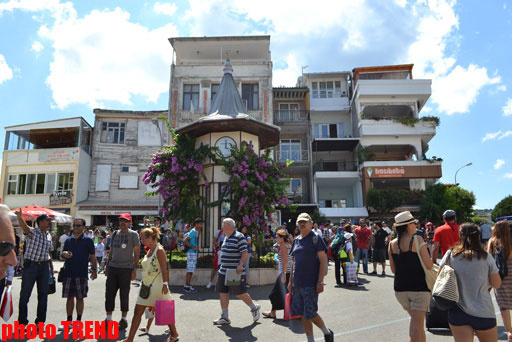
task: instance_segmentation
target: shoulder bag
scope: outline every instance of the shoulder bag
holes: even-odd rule
[[[149,298],[150,294],[150,291],[153,283],[160,274],[160,272],[159,271],[153,280],[149,285],[145,285],[141,280],[141,285],[139,295],[141,298],[145,299]]]
[[[440,272],[437,278],[432,292],[432,296],[435,302],[437,307],[441,310],[448,310],[454,307],[458,304],[459,300],[459,293],[458,289],[457,278],[454,269],[450,266],[451,251],[447,252],[450,253],[447,257],[446,264],[442,267]]]
[[[425,274],[425,279],[428,287],[430,291],[432,291],[437,278],[437,274],[439,270],[439,266],[435,264],[433,266],[430,270],[426,268],[422,259],[420,252],[420,249],[427,243],[422,243],[421,246],[419,245],[418,236],[414,235],[414,242],[417,254]]]

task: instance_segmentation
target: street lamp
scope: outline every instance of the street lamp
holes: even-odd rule
[[[157,128],[159,133],[160,140],[160,144],[161,150],[163,147],[163,140],[162,133],[160,128],[158,119],[156,118],[152,118],[151,121]],[[157,216],[160,217],[161,201],[161,196],[159,192],[158,195],[158,212]]]
[[[458,185],[457,180],[457,174],[462,168],[467,167],[472,165],[472,162],[471,162],[467,163],[468,164],[462,166],[458,169],[457,170],[455,174],[455,185]]]

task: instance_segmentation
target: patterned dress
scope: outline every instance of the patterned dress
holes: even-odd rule
[[[160,266],[157,257],[156,258],[157,250],[162,247],[158,246],[150,257],[146,255],[143,260],[141,264],[142,268],[142,282],[146,285],[151,285],[150,295],[147,299],[137,296],[136,304],[154,307],[156,300],[170,300],[171,296],[170,291],[166,294],[162,294],[162,288],[163,284],[162,275],[160,271]]]
[[[512,309],[512,257],[507,261],[508,274],[502,281],[500,289],[495,290],[496,298],[500,310],[508,310]]]

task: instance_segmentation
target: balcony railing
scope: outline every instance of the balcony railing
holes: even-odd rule
[[[275,111],[274,112],[274,118],[276,122],[287,122],[308,121],[309,119],[309,111],[307,110],[277,110]]]
[[[282,162],[284,162],[288,160],[297,163],[309,162],[309,150],[297,150],[295,151],[276,151],[277,159],[278,160]]]
[[[348,171],[358,171],[358,165],[356,161],[322,161],[314,164],[313,169],[314,172],[327,172]]]

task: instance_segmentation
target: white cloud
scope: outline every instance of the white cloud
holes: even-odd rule
[[[1,84],[5,81],[12,79],[13,75],[13,73],[11,69],[8,65],[6,61],[4,56],[1,53],[0,55],[0,84]]]
[[[504,116],[511,116],[512,114],[512,98],[509,98],[507,101],[507,102],[502,108]]]
[[[492,133],[488,133],[482,138],[482,142],[488,141],[489,140],[493,140],[498,139],[496,140],[501,140],[507,137],[512,136],[512,130],[509,130],[504,132],[500,130],[499,131]]]
[[[456,113],[464,113],[468,112],[471,105],[476,102],[479,93],[482,88],[487,85],[496,84],[502,82],[499,76],[489,78],[486,67],[480,67],[471,63],[467,69],[458,65],[447,74],[442,76],[438,76],[433,82],[433,87],[432,102],[438,105],[439,109],[449,115]]]
[[[501,159],[497,159],[495,165],[494,163],[494,168],[495,170],[499,170],[505,163],[505,161]]]
[[[512,179],[512,173],[506,173],[504,176],[504,178],[507,178]]]
[[[37,41],[35,41],[32,45],[31,50],[37,53],[38,53],[44,49],[44,47],[41,42]]]
[[[177,7],[175,3],[169,4],[171,3],[164,3],[156,2],[154,5],[154,11],[157,13],[166,15],[171,16],[176,13]]]

